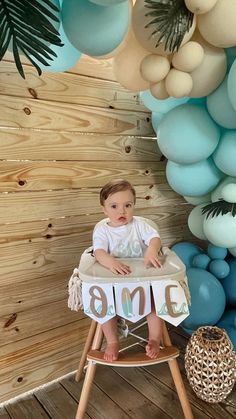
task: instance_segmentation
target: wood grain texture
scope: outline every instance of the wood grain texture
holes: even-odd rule
[[[130,162],[135,161],[137,162],[160,161],[161,154],[157,146],[156,138],[149,137],[129,136],[102,134],[82,133],[54,132],[46,130],[36,130],[12,128],[0,129],[1,158],[7,160],[53,160],[73,161],[77,160],[82,161],[125,161]]]
[[[147,113],[134,111],[105,109],[97,107],[77,105],[69,103],[51,102],[43,100],[25,99],[3,95],[0,98],[0,127],[4,128],[8,127],[17,128],[26,128],[57,131],[73,132],[106,133],[114,134],[147,135],[153,135],[153,130]]]
[[[92,78],[86,75],[81,75],[70,73],[55,73],[45,72],[39,77],[31,67],[25,71],[26,80],[20,78],[14,63],[2,62],[0,66],[0,76],[2,87],[0,93],[2,95],[25,98],[33,98],[37,100],[55,101],[59,102],[70,103],[81,105],[92,106],[110,109],[122,109],[142,111],[149,113],[149,111],[141,102],[138,93],[131,92],[122,87],[119,83],[107,80],[101,80],[98,78]]]

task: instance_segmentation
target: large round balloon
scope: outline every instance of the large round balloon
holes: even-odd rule
[[[51,49],[55,52],[57,56],[53,57],[52,61],[48,61],[48,66],[42,64],[38,61],[34,59],[38,64],[43,71],[48,72],[63,72],[68,70],[74,66],[81,57],[81,52],[72,45],[68,39],[64,31],[62,24],[61,23],[59,30],[61,40],[64,45],[61,47],[54,45],[50,45],[50,49]]]
[[[229,98],[227,87],[227,76],[225,78],[219,87],[212,93],[207,97],[207,107],[210,114],[214,121],[218,124],[225,128],[232,129],[236,129],[236,111],[233,107]]]
[[[182,98],[177,99],[177,98],[170,97],[166,99],[162,100],[158,99],[153,96],[152,95],[149,90],[145,90],[147,91],[140,92],[140,97],[144,105],[149,109],[154,112],[157,112],[166,113],[180,105],[181,105],[187,102],[189,98],[188,97]]]
[[[236,111],[236,59],[235,59],[231,67],[229,72],[227,86],[229,99],[234,110]],[[236,47],[234,47],[235,51],[236,49]],[[236,55],[236,50],[235,52]]]
[[[228,248],[236,246],[236,217],[231,214],[230,212],[223,214],[218,214],[217,216],[213,216],[205,217],[203,223],[203,230],[208,240],[212,243],[217,246]]]
[[[191,40],[199,43],[203,47],[204,51],[204,56],[202,61],[200,65],[194,70],[190,73],[193,81],[193,87],[191,92],[189,96],[195,98],[206,96],[208,95],[216,89],[224,79],[227,69],[227,61],[225,52],[223,48],[217,48],[207,42],[200,36],[199,32],[195,32]]]
[[[146,57],[150,53],[142,47],[137,41],[134,35],[131,26],[129,29],[124,48],[114,57],[113,61],[113,65],[114,73],[118,82],[124,87],[130,90],[135,92],[145,90],[149,88],[149,82],[143,79],[140,70],[140,65],[144,57]]]
[[[152,35],[152,33],[155,28],[155,24],[148,27],[145,26],[152,20],[152,16],[148,16],[147,13],[151,11],[146,7],[145,0],[138,0],[135,4],[133,10],[132,21],[135,35],[140,44],[146,49],[155,54],[166,55],[170,54],[171,52],[169,49],[165,50],[164,42],[157,46],[156,45],[160,35],[159,33]],[[194,15],[193,23],[189,31],[185,35],[181,45],[185,44],[192,36],[196,26],[196,18]]]
[[[213,156],[214,161],[217,167],[224,173],[230,176],[235,177],[236,175],[236,166],[235,162],[236,150],[236,130],[230,130],[225,132],[222,136],[218,146]],[[236,112],[235,114],[235,119],[236,117]]]
[[[219,201],[217,200],[223,199],[223,192],[226,186],[230,184],[235,184],[236,186],[236,177],[225,177],[214,190],[211,194],[211,201],[214,202]],[[236,203],[236,200],[235,201]]]
[[[88,0],[68,0],[63,2],[62,9],[62,20],[64,29],[67,36],[71,43],[79,50],[85,54],[93,56],[101,56],[107,54],[115,49],[120,44],[127,32],[129,23],[129,4],[126,2],[106,7],[97,5],[92,3]]]
[[[169,111],[160,122],[157,132],[158,142],[159,147],[163,154],[169,159],[177,163],[186,164],[195,163],[208,158],[213,152],[217,146],[220,136],[220,128],[214,123],[205,109],[198,106],[190,105],[187,102],[185,105],[179,106]]]
[[[235,334],[236,326],[236,310],[226,310],[223,314],[221,318],[217,324],[217,328],[218,327],[225,329],[230,338],[231,341],[234,347],[235,352],[236,350],[236,332]]]
[[[206,40],[206,41],[215,46],[218,47],[228,48],[236,45],[236,33],[235,28],[236,4],[235,0],[227,0],[227,2],[224,0],[217,0],[215,6],[207,13],[198,16],[198,28],[201,34]]]
[[[211,193],[200,196],[194,197],[184,196],[184,199],[189,203],[196,206],[197,205],[199,205],[203,203],[207,204],[207,203],[211,201]]]
[[[193,259],[195,256],[203,253],[203,251],[200,247],[193,243],[187,242],[182,242],[174,244],[171,248],[171,250],[175,252],[185,265],[187,269],[191,267],[192,267],[192,263]]]
[[[201,326],[208,325],[214,325],[219,321],[225,309],[226,300],[224,290],[221,284],[217,278],[209,272],[203,269],[197,268],[191,268],[187,270],[188,283],[191,296],[191,306],[189,307],[190,315],[183,321],[182,325],[189,329],[194,329]]]
[[[226,302],[227,306],[232,308],[236,308],[236,258],[232,258],[228,261],[229,265],[230,271],[228,275],[221,280],[222,285],[224,289],[226,297]]]
[[[192,164],[179,164],[168,160],[166,168],[166,174],[168,182],[173,190],[182,195],[193,196],[200,196],[206,194],[210,192],[214,189],[221,179],[223,175],[218,169],[215,165],[211,158],[206,159],[199,162]]]
[[[203,208],[206,204],[207,203],[203,203],[193,208],[188,217],[188,226],[192,234],[196,237],[202,240],[206,240],[206,237],[203,230],[203,222],[205,215],[202,214],[202,206]]]
[[[225,48],[225,51],[227,59],[227,71],[229,72],[234,61],[235,61],[236,55],[236,46],[228,48]]]

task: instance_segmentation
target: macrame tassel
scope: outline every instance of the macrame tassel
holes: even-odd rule
[[[78,311],[79,309],[83,309],[82,296],[82,282],[79,276],[79,272],[78,268],[75,268],[71,277],[68,284],[68,291],[69,295],[68,302],[68,306],[71,310]]]

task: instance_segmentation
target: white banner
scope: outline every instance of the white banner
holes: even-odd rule
[[[116,312],[115,308],[113,292],[113,284],[93,284],[84,282],[82,285],[82,297],[84,309],[85,314],[86,314],[93,319],[102,324],[112,318],[116,316]]]
[[[137,283],[120,283],[114,285],[115,290],[115,294],[116,314],[132,322],[136,322],[151,312],[150,287],[150,283],[146,282],[146,283],[135,282]]]

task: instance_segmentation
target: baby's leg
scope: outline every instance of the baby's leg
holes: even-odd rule
[[[104,357],[105,360],[110,362],[114,361],[118,359],[119,345],[118,339],[117,324],[117,319],[118,318],[114,317],[102,325],[102,329],[105,336],[107,345],[105,350]]]
[[[146,354],[151,358],[155,358],[158,356],[160,349],[160,342],[162,334],[162,321],[156,314],[153,302],[152,303],[152,311],[147,316],[148,329],[149,333],[148,343],[146,346]]]

